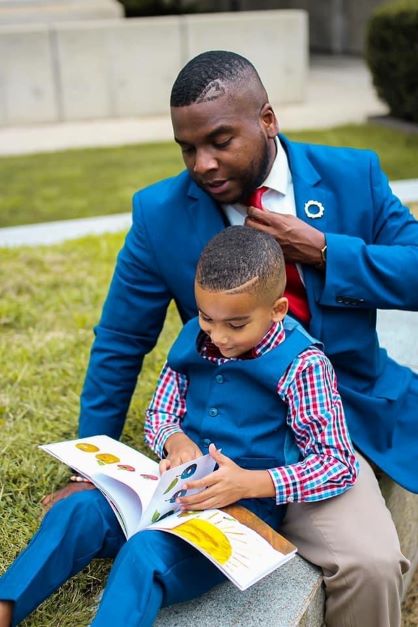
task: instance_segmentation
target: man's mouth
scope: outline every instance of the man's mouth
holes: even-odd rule
[[[210,194],[214,196],[218,195],[222,195],[228,190],[229,186],[229,180],[225,179],[216,180],[209,182],[205,182],[204,187]]]

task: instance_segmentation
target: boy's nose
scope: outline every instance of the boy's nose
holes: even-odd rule
[[[210,335],[212,341],[215,345],[219,347],[227,345],[228,339],[224,332],[220,331],[212,331]]]

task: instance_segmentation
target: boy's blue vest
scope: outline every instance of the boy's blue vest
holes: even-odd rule
[[[187,411],[182,421],[182,429],[199,447],[206,454],[211,441],[241,467],[254,470],[273,468],[298,461],[300,455],[292,434],[286,423],[287,406],[277,394],[278,381],[299,353],[314,343],[313,338],[293,319],[285,317],[286,340],[278,346],[260,357],[247,360],[231,360],[219,366],[200,355],[197,344],[200,330],[197,317],[186,324],[171,349],[167,359],[169,367],[188,376]],[[284,507],[275,506],[275,498],[259,498],[239,502],[277,529],[284,515]]]

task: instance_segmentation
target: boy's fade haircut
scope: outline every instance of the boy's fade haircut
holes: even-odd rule
[[[204,289],[215,292],[226,291],[233,293],[249,292],[258,294],[271,293],[276,298],[283,295],[286,282],[285,262],[281,246],[271,235],[246,226],[230,226],[212,238],[203,250],[199,259],[196,272],[196,282]]]

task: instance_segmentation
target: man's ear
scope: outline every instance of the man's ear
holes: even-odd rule
[[[286,315],[288,311],[288,299],[284,296],[279,298],[274,302],[272,310],[272,320],[275,322],[279,322],[283,320]]]
[[[279,125],[276,116],[270,103],[266,102],[263,106],[260,113],[262,124],[269,138],[275,138],[279,132]]]

